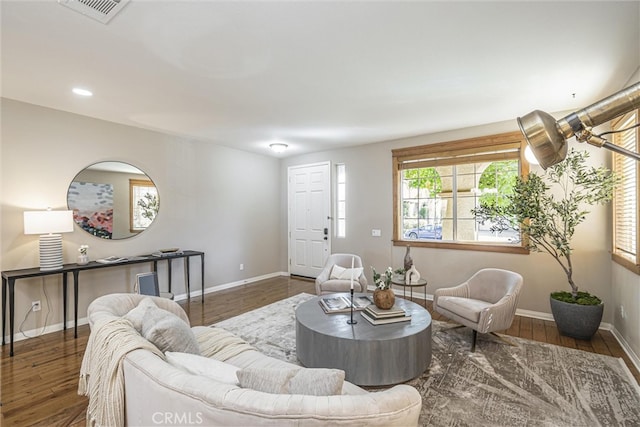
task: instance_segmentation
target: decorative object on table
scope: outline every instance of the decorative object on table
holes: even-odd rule
[[[24,234],[39,234],[39,262],[41,271],[48,271],[61,269],[63,266],[63,258],[62,237],[60,233],[73,232],[73,212],[69,210],[61,211],[54,211],[49,208],[45,211],[24,211]]]
[[[617,179],[606,167],[595,168],[587,166],[588,153],[571,149],[567,155],[565,160],[548,168],[542,176],[531,172],[526,179],[518,178],[511,194],[506,196],[507,204],[483,202],[473,212],[480,223],[487,221],[492,223],[491,232],[499,232],[520,227],[522,234],[527,237],[527,248],[533,251],[549,253],[562,267],[572,292],[555,292],[550,295],[552,312],[558,328],[561,334],[575,338],[589,340],[598,329],[603,311],[603,303],[599,298],[586,292],[579,292],[578,287],[573,280],[573,270],[571,241],[577,226],[586,219],[587,206],[606,203],[611,200]],[[556,315],[557,309],[572,304],[579,307],[572,307],[570,315]],[[575,311],[585,307],[585,313],[575,316]],[[596,315],[594,319],[585,322],[585,316]],[[595,310],[591,307],[580,306],[598,306]]]
[[[89,259],[87,251],[88,251],[89,246],[87,245],[81,245],[78,249],[79,252],[77,264],[80,265],[85,265],[89,263]]]
[[[96,262],[103,264],[110,264],[128,261],[128,258],[124,257],[114,256],[110,256],[106,258],[97,259]]]
[[[349,305],[350,309],[350,318],[346,323],[352,325],[357,324],[357,321],[353,319],[354,303],[353,304],[354,296],[354,270],[355,256],[353,256],[351,261],[350,282],[350,301]]]
[[[418,284],[420,280],[421,276],[417,269],[416,269],[415,265],[412,265],[410,269],[405,273],[405,283],[410,284]]]
[[[384,275],[379,274],[372,266],[374,284],[377,285],[373,295],[374,297],[374,304],[381,309],[389,309],[395,304],[395,295],[391,287],[391,282],[393,275],[393,270],[390,266],[385,270]]]
[[[413,265],[413,260],[410,254],[410,245],[407,245],[406,251],[404,259],[404,271],[408,271]]]
[[[183,252],[183,251],[178,248],[168,248],[164,249],[161,249],[152,253],[151,255],[157,257],[164,257],[171,256],[184,253]]]

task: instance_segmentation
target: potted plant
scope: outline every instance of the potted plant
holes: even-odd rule
[[[393,271],[391,267],[388,267],[383,274],[378,273],[372,266],[373,276],[373,280],[376,287],[373,294],[374,304],[381,309],[389,309],[395,304],[395,295],[392,289],[392,283]]]
[[[563,162],[550,167],[541,175],[530,173],[526,179],[518,177],[512,193],[507,195],[507,203],[500,203],[495,199],[486,198],[480,202],[480,206],[472,211],[480,223],[490,222],[492,231],[499,232],[519,227],[528,249],[533,251],[549,253],[565,272],[571,292],[562,291],[550,293],[551,310],[559,330],[564,335],[580,339],[590,339],[599,327],[603,311],[603,303],[599,298],[586,292],[580,291],[573,278],[572,248],[571,241],[578,225],[583,222],[589,212],[586,207],[606,203],[611,200],[616,182],[615,176],[605,167],[590,167],[585,163],[589,153],[571,149]]]

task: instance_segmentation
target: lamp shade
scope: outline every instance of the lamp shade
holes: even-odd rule
[[[69,210],[61,211],[45,210],[47,211],[24,211],[24,234],[40,234],[60,233],[73,232],[73,211]]]

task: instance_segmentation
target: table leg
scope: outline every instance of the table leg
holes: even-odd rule
[[[202,253],[201,256],[201,303],[204,304],[204,294],[205,296],[204,287],[205,272],[204,261],[204,253]]]
[[[6,289],[7,285],[7,281],[3,276],[2,281],[2,343],[3,347],[5,344],[5,340],[6,320],[6,303],[7,291]]]
[[[77,338],[78,314],[78,295],[79,275],[79,271],[75,270],[73,271],[74,279],[74,338]]]
[[[172,259],[168,257],[167,259],[168,267],[168,292],[171,293],[172,291]]]
[[[66,330],[67,326],[67,283],[68,285],[67,278],[67,272],[64,272],[63,275],[63,330]]]
[[[10,357],[14,357],[14,328],[15,306],[15,292],[14,294],[15,279],[9,279],[8,283],[9,289],[9,313],[10,331],[9,329],[10,337]]]
[[[188,256],[184,258],[185,272],[186,276],[185,281],[186,285],[187,297],[190,302],[190,256],[189,258]]]

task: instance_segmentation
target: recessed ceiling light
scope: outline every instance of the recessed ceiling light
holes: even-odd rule
[[[278,142],[274,143],[271,143],[269,146],[274,152],[279,153],[284,152],[288,147],[288,145],[284,143]]]
[[[72,91],[73,93],[82,96],[89,97],[93,95],[93,93],[87,89],[79,88],[75,87],[77,88],[73,88]]]

